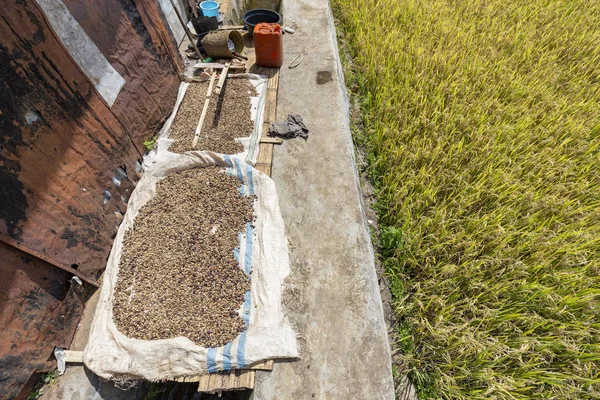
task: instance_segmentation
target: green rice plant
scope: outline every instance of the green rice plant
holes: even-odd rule
[[[593,0],[332,0],[345,46],[352,56],[351,91],[358,94],[362,110],[360,143],[365,145],[378,198],[382,251],[400,324],[400,346],[403,351],[403,365],[422,398],[467,399],[600,399],[600,2]]]

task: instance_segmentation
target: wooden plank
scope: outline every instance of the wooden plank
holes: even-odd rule
[[[210,376],[208,375],[203,375],[199,377],[199,383],[197,391],[200,392],[206,392],[208,389],[208,383]]]
[[[228,73],[229,69],[231,65],[231,61],[227,61],[225,65],[225,68],[223,69],[218,82],[215,89],[215,93],[216,95],[220,95]]]
[[[269,176],[271,176],[272,161],[273,153],[273,144],[263,143],[259,145],[259,156],[257,161],[254,167]]]
[[[219,26],[218,30],[243,30],[244,26],[245,25],[224,25],[220,27]]]
[[[236,380],[236,376],[235,371],[232,371],[226,375],[226,377],[223,382],[224,387],[233,387],[234,384]]]
[[[209,375],[209,378],[207,382],[207,391],[211,391],[217,388],[219,388],[218,382],[221,375],[218,373],[214,373]]]
[[[274,364],[274,360],[269,360],[250,365],[243,369],[232,370],[228,371],[221,371],[214,373],[175,379],[176,382],[198,382],[198,392],[206,392],[211,393],[221,391],[227,391],[245,389],[251,389],[254,387],[255,375],[256,370],[272,371]]]
[[[254,370],[244,371],[244,378],[240,381],[240,385],[239,385],[241,389],[254,389],[255,376],[255,372]]]
[[[65,354],[65,361],[68,363],[83,363],[83,351],[64,350]]]
[[[212,375],[220,374],[224,375],[223,382],[224,385],[228,385],[227,384],[228,379],[233,379],[232,376],[236,374],[240,374],[244,371],[251,370],[255,370],[272,371],[274,364],[274,360],[268,360],[263,362],[259,362],[249,365],[242,369],[236,369],[229,371],[220,371],[216,373],[199,375],[198,376],[184,377],[176,379],[174,381],[181,382],[199,382],[204,379],[204,381],[208,382],[207,379]]]
[[[202,376],[196,375],[197,376],[191,376],[181,377],[173,380],[173,381],[178,382],[184,383],[195,382],[200,382],[200,377]],[[201,375],[203,376],[207,376],[205,375]]]
[[[195,149],[197,145],[200,135],[204,122],[207,112],[210,100],[212,96],[214,83],[216,76],[216,72],[213,72],[210,80],[208,88],[200,118],[196,129],[192,143],[192,147]]]
[[[253,389],[255,380],[255,370],[234,370],[227,372],[221,372],[208,375],[204,375],[200,377],[199,385],[197,390],[198,392],[211,393],[225,391],[248,389]]]
[[[275,121],[276,115],[276,111],[277,93],[279,81],[279,69],[267,69],[269,80],[268,79],[263,125],[261,140],[259,144],[259,152],[256,164],[255,165],[256,168],[269,176],[271,175],[273,152],[273,144],[262,140],[268,138],[267,134],[270,124]]]
[[[194,65],[194,68],[203,69],[209,68],[218,69],[223,69],[225,66],[225,64],[217,63],[198,63]],[[230,69],[235,70],[243,70],[247,69],[245,64],[237,63],[233,63],[230,65]]]
[[[271,371],[273,369],[274,365],[274,360],[266,360],[268,361],[260,362],[256,363],[249,366],[248,369],[257,370]]]
[[[275,121],[276,115],[277,95],[279,80],[279,69],[275,69],[271,68],[269,72],[269,78],[267,87],[265,111],[265,115],[264,124],[271,123]],[[263,137],[267,133],[263,132]]]

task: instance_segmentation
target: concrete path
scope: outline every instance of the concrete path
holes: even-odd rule
[[[290,114],[300,114],[310,131],[308,142],[301,139],[290,140],[275,148],[272,176],[276,183],[282,213],[289,239],[292,271],[289,284],[291,288],[285,300],[287,315],[300,336],[301,360],[289,363],[277,363],[272,373],[258,373],[253,399],[394,399],[389,347],[375,267],[373,251],[366,220],[354,157],[354,151],[349,125],[347,99],[339,61],[334,26],[327,0],[283,0],[285,26],[296,25],[295,34],[284,36],[284,64],[280,72],[277,117],[280,121]],[[305,59],[297,68],[288,69],[289,63],[301,52]]]

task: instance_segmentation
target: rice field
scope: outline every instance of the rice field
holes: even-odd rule
[[[600,399],[600,2],[596,0],[535,1],[489,0],[332,0],[341,46],[353,57],[346,65],[347,86],[362,113],[354,134],[367,151],[370,171],[377,192],[382,254],[395,302],[401,358],[395,368],[398,374],[407,374],[422,398],[467,399]]]

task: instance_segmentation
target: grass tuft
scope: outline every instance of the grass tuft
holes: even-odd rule
[[[362,98],[364,130],[359,139],[366,148],[377,195],[384,263],[392,285],[404,364],[422,398],[471,399],[600,399],[600,60],[600,2],[591,0],[539,1],[495,0],[332,0],[353,64],[352,90]]]

